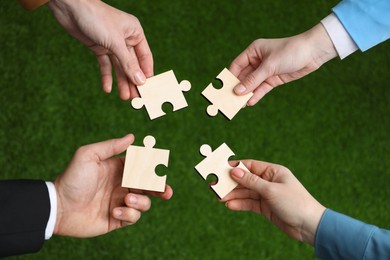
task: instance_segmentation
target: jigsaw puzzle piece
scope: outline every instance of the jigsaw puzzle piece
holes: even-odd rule
[[[187,102],[184,96],[183,92],[189,91],[191,89],[191,85],[189,81],[184,80],[179,83],[178,82],[173,71],[171,70],[166,72],[165,72],[147,79],[146,80],[145,84],[141,86],[137,86],[138,92],[139,90],[140,97],[134,98],[131,103],[133,108],[138,109],[145,107],[151,120],[166,115],[162,109],[162,105],[167,102],[172,104],[174,112],[188,106]]]
[[[208,144],[201,145],[200,152],[206,158],[194,167],[202,177],[202,178],[206,180],[208,175],[213,174],[217,176],[218,180],[216,184],[211,186],[215,193],[222,199],[235,188],[238,184],[230,177],[230,172],[233,167],[229,165],[228,160],[231,156],[234,156],[234,154],[228,146],[224,143],[213,152],[211,148]],[[240,164],[236,166],[246,171],[249,171],[241,161]]]
[[[160,149],[154,148],[156,141],[153,136],[146,136],[143,141],[145,147],[132,145],[128,147],[126,154],[124,169],[122,180],[122,187],[146,190],[153,191],[164,192],[166,183],[166,176],[156,176],[155,169],[157,165],[161,165],[168,166],[169,154],[169,150]]]
[[[221,80],[224,86],[220,89],[215,89],[211,83],[202,91],[202,95],[212,103],[212,104],[207,107],[207,113],[211,116],[215,116],[219,111],[222,113],[230,120],[238,113],[240,109],[244,107],[247,102],[253,95],[253,93],[249,93],[242,96],[238,96],[234,93],[233,88],[240,82],[228,69],[224,68],[219,74],[217,78]]]

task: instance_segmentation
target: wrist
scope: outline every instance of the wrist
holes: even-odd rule
[[[325,207],[316,201],[316,205],[313,206],[306,215],[306,220],[305,218],[303,222],[302,235],[302,241],[307,243],[311,245],[314,245],[316,235],[319,224],[324,213],[326,209]]]
[[[304,33],[307,41],[311,44],[309,44],[313,49],[313,58],[319,66],[334,58],[338,56],[336,49],[331,39],[325,29],[323,25],[319,23],[311,29]]]
[[[62,206],[61,198],[59,192],[58,181],[57,179],[54,183],[55,188],[57,192],[56,191],[57,201],[57,209],[56,220],[53,234],[58,235],[61,233],[60,230],[62,215],[63,215]]]

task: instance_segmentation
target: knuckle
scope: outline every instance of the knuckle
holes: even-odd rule
[[[143,31],[142,28],[140,20],[135,16],[131,16],[133,17],[133,24],[136,28],[137,26],[139,30],[142,31]]]
[[[259,181],[259,177],[254,174],[249,174],[249,176],[247,180],[248,180],[248,184],[252,187],[257,187]]]
[[[267,195],[269,196],[276,193],[276,187],[273,185],[267,185],[263,187],[263,195],[264,193],[267,197]]]
[[[255,40],[250,44],[252,45],[249,45],[253,48],[255,48],[263,44],[264,43],[264,39],[260,38]]]
[[[244,84],[247,87],[251,89],[252,89],[256,87],[256,77],[254,73],[250,73],[246,78]]]
[[[253,41],[250,46],[255,46],[261,43],[261,39],[257,39]]]
[[[125,65],[125,68],[126,70],[131,72],[134,73],[140,69],[138,62],[138,59],[134,58],[131,58],[131,60],[127,61]]]
[[[80,156],[85,156],[91,153],[91,149],[87,146],[83,146],[79,147],[76,151],[75,154],[77,157]]]

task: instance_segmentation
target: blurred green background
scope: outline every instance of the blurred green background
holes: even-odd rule
[[[334,59],[309,76],[273,90],[255,106],[243,110],[230,122],[222,116],[208,117],[205,112],[208,102],[199,94],[224,67],[228,67],[233,59],[255,39],[285,37],[300,33],[312,27],[328,14],[337,1],[284,1],[280,0],[194,1],[112,0],[106,2],[138,17],[142,24],[154,56],[156,74],[173,69],[179,81],[186,79],[192,83],[192,90],[185,95],[190,106],[173,114],[166,104],[167,116],[151,121],[144,110],[133,110],[129,102],[120,101],[116,87],[109,96],[101,91],[98,65],[92,52],[71,37],[58,25],[46,6],[32,12],[25,12],[16,1],[2,1],[0,8],[0,70],[1,75],[0,98],[0,178],[38,178],[52,180],[63,171],[77,148],[82,145],[121,136],[132,131],[136,137],[135,145],[142,145],[143,136],[150,134],[157,138],[157,147],[171,150],[168,169],[159,168],[175,191],[171,201],[154,200],[151,210],[144,214],[137,224],[96,238],[78,239],[56,236],[46,242],[40,253],[14,258],[27,259],[252,259],[314,259],[314,248],[290,239],[260,215],[246,212],[232,212],[226,209],[195,171],[194,166],[204,158],[199,153],[199,147],[206,142],[215,148],[225,141],[240,159],[252,158],[286,165],[317,199],[326,206],[364,221],[390,229],[389,187],[390,175],[390,72],[390,42],[386,42],[364,53],[358,52],[344,60]]]

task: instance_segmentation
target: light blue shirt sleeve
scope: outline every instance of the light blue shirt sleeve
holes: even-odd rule
[[[365,51],[370,48],[390,38],[390,0],[344,0],[332,9],[335,14],[343,25],[361,51]]]
[[[350,260],[357,259],[390,259],[390,230],[381,229],[375,226],[367,224],[337,212],[327,209],[322,216],[316,235],[315,246],[315,252],[317,257],[321,259],[346,259]]]

